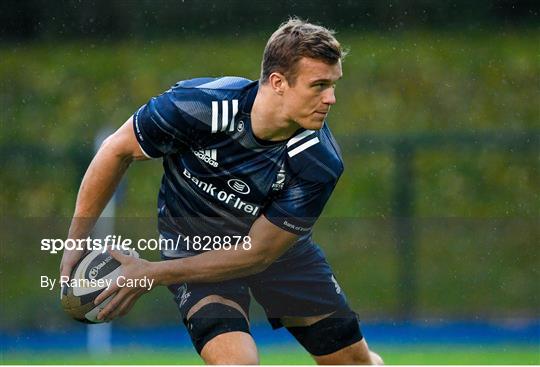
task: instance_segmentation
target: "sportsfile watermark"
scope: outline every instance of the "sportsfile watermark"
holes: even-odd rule
[[[496,314],[498,308],[491,303],[492,298],[522,300],[516,312],[525,312],[529,315],[538,315],[538,309],[530,305],[531,295],[538,295],[536,282],[526,282],[536,276],[535,261],[540,254],[538,216],[527,218],[372,218],[322,217],[315,223],[313,238],[331,260],[332,268],[339,272],[335,277],[349,299],[362,300],[362,290],[374,286],[370,276],[382,279],[381,287],[394,290],[392,302],[388,302],[388,312],[393,312],[392,304],[406,301],[411,291],[401,280],[417,276],[425,292],[442,295],[433,300],[433,310],[448,304],[465,303],[470,309],[480,306],[467,300],[482,302],[481,308]],[[47,320],[51,309],[57,306],[57,295],[54,291],[59,290],[59,264],[63,253],[49,254],[54,249],[51,241],[42,252],[41,239],[65,239],[72,218],[63,217],[45,218],[8,218],[1,220],[3,261],[1,267],[3,275],[2,291],[9,303],[2,316],[15,319],[19,312],[26,307],[27,298],[21,296],[21,281],[31,280],[31,286],[47,292],[54,285],[41,276],[57,280],[51,295],[40,294],[44,307],[34,309],[42,319]],[[177,227],[168,223],[162,224],[153,216],[133,218],[118,217],[99,219],[107,230],[93,232],[91,236],[104,242],[108,234],[117,235],[116,240],[131,239],[134,247],[141,238],[140,245],[159,247],[159,232],[180,248],[184,243],[172,233]],[[210,239],[204,235],[217,234],[204,231],[203,227],[218,231],[232,230],[232,225],[214,218],[189,218],[189,222],[202,227],[197,233],[185,233],[186,236],[199,234],[201,250]],[[166,260],[200,254],[196,252],[187,253],[179,250],[161,254]],[[158,251],[137,251],[142,259],[161,261]],[[449,292],[441,294],[439,285],[450,280],[461,293]],[[178,302],[188,297],[192,289],[176,291]],[[90,227],[91,219],[80,219],[80,226]],[[178,232],[189,223],[178,219]],[[227,254],[245,254],[240,242],[237,247],[239,251]],[[257,239],[252,235],[252,251],[256,251]],[[477,299],[479,290],[487,290],[481,301]],[[441,259],[452,266],[441,266]],[[505,271],[492,271],[501,267],[505,267]],[[55,252],[62,243],[57,241]],[[217,233],[221,236],[235,233]],[[246,229],[238,234],[247,235]],[[162,240],[162,248],[167,243]]]
[[[44,275],[40,275],[40,287],[45,288],[51,291],[54,290],[56,286],[62,287],[66,286],[76,288],[76,287],[83,288],[104,288],[109,289],[113,284],[119,287],[133,288],[138,287],[144,288],[148,290],[151,290],[155,282],[155,280],[145,276],[145,277],[138,279],[131,279],[124,276],[120,275],[114,279],[107,278],[93,279],[80,278],[76,279],[68,276],[62,276],[58,279]]]
[[[230,236],[226,235],[222,236],[215,235],[197,236],[178,236],[175,238],[165,238],[161,236],[158,238],[142,238],[135,240],[119,235],[108,235],[103,238],[95,238],[89,237],[81,239],[73,239],[45,238],[41,239],[41,250],[53,254],[68,250],[101,251],[103,254],[109,250],[128,250],[134,248],[141,251],[149,250],[172,251],[182,250],[187,251],[240,250],[251,250],[252,246],[252,241],[250,236],[234,235]]]

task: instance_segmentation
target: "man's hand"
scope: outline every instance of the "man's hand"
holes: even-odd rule
[[[60,277],[66,276],[71,279],[71,273],[76,263],[87,253],[83,250],[70,250],[64,249],[62,259],[60,265]]]
[[[110,296],[116,294],[103,310],[98,315],[97,319],[109,321],[119,316],[123,316],[127,314],[141,295],[151,290],[154,286],[158,284],[155,274],[153,263],[146,260],[122,254],[119,250],[108,250],[109,254],[115,259],[121,263],[122,270],[119,279],[111,284],[111,287],[105,290],[95,299],[94,304],[98,305]]]

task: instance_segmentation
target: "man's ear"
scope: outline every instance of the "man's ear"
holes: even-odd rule
[[[275,72],[271,73],[268,79],[269,80],[269,84],[274,92],[279,95],[283,94],[288,85],[287,81],[284,75],[278,72]]]

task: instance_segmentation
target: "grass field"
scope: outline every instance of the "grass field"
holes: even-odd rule
[[[427,346],[417,345],[401,346],[385,346],[376,348],[387,364],[540,364],[540,346],[504,346],[500,345],[482,346],[454,346],[434,345]],[[102,357],[90,356],[84,353],[34,352],[8,353],[2,353],[0,363],[5,364],[142,364],[202,364],[201,360],[194,351],[190,350],[175,351],[169,350],[160,351],[139,349],[135,350],[130,349],[116,351],[110,356]],[[296,347],[262,347],[260,351],[261,364],[314,364],[312,359],[304,352]]]

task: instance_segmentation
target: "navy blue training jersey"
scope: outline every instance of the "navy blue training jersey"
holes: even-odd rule
[[[236,77],[218,78],[201,78],[179,82],[166,92],[152,99],[135,113],[133,121],[136,137],[145,155],[151,158],[163,157],[164,173],[158,198],[159,232],[166,238],[197,236],[247,235],[253,222],[261,215],[282,229],[301,235],[289,253],[311,243],[311,228],[321,213],[343,170],[343,164],[339,149],[326,123],[319,131],[300,129],[287,141],[273,142],[258,140],[252,132],[250,114],[258,88],[258,82]],[[183,247],[163,253],[168,257],[179,257],[194,254]]]

